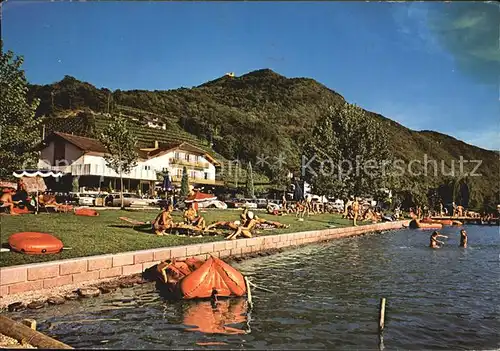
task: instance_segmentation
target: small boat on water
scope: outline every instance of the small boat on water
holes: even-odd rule
[[[464,224],[460,221],[448,219],[438,219],[426,218],[422,218],[424,219],[420,220],[420,223],[439,223],[443,225],[444,226],[450,226],[455,225],[460,226]]]
[[[205,261],[194,258],[189,258],[183,261],[176,260],[161,262],[156,268],[157,279],[170,297],[181,299],[201,299],[223,297],[239,297],[244,296],[247,292],[248,284],[244,276],[236,269],[216,257],[212,256]]]
[[[409,224],[409,228],[414,229],[442,229],[443,225],[444,224],[433,222],[425,222],[414,219]]]

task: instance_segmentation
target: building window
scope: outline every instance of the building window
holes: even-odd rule
[[[174,155],[174,159],[179,160],[180,158],[179,152],[175,152]]]
[[[185,155],[185,160],[188,161],[190,160],[190,156],[187,152]]]
[[[208,177],[208,173],[206,172],[204,172],[204,179],[206,179],[207,181]]]
[[[182,169],[177,169],[177,173],[176,171],[177,174],[177,177],[182,177]]]
[[[196,177],[196,171],[190,171],[190,178],[195,179]]]

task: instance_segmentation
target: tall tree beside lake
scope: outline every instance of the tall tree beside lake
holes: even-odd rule
[[[387,180],[392,171],[392,157],[387,144],[388,137],[380,122],[367,117],[365,111],[356,105],[345,103],[341,103],[328,109],[323,118],[319,118],[313,130],[312,136],[305,145],[302,166],[302,173],[305,179],[312,184],[315,193],[343,197],[350,195],[358,196],[372,194],[378,189],[389,186]]]
[[[189,193],[190,189],[189,188],[189,180],[187,170],[187,169],[184,165],[183,169],[181,181],[180,196],[183,198],[187,197]]]
[[[0,179],[3,178],[7,179],[12,178],[12,174],[16,169],[36,167],[38,160],[38,155],[34,147],[41,142],[41,135],[39,125],[39,119],[35,119],[35,112],[39,104],[39,99],[34,99],[30,102],[27,97],[28,89],[28,83],[23,70],[21,68],[23,61],[23,57],[16,56],[11,50],[4,53],[3,48],[3,43],[0,43],[0,150]]]
[[[254,188],[253,174],[251,162],[248,162],[247,169],[246,188],[246,194],[249,198],[253,198],[255,197]]]
[[[124,209],[123,186],[123,174],[129,173],[137,164],[138,154],[137,155],[136,144],[137,142],[134,135],[130,132],[125,119],[119,116],[106,126],[100,136],[101,141],[109,153],[105,157],[108,166],[120,175],[120,185],[121,208]]]

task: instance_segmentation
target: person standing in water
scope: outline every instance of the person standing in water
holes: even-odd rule
[[[463,228],[460,232],[460,243],[459,247],[461,247],[466,248],[467,246],[468,239],[466,231]]]
[[[437,240],[439,236],[440,237],[448,238],[448,237],[444,235],[440,235],[439,232],[435,231],[431,234],[429,247],[434,249],[437,248],[441,248],[440,244],[441,245],[444,245],[444,242]]]
[[[353,225],[356,226],[357,226],[357,223],[356,223],[359,213],[359,203],[357,197],[352,204],[352,208],[354,216],[353,221]]]

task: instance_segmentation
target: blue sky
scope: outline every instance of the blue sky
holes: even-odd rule
[[[60,80],[66,75],[109,89],[137,89],[162,90],[195,86],[231,71],[240,75],[256,69],[268,68],[288,77],[311,77],[341,94],[349,101],[381,114],[415,130],[435,130],[488,149],[500,149],[500,103],[499,98],[500,54],[498,50],[498,29],[500,12],[496,4],[476,3],[461,4],[422,2],[395,3],[363,2],[227,2],[223,3],[177,2],[40,2],[8,0],[3,6],[2,36],[5,48],[25,57],[24,69],[30,83],[47,84]]]

